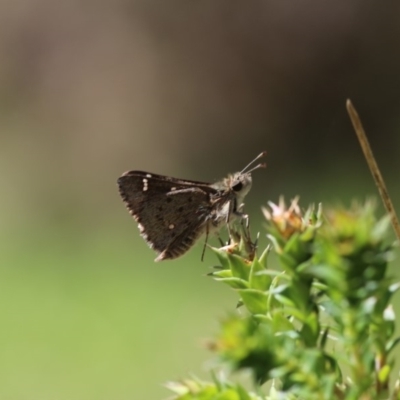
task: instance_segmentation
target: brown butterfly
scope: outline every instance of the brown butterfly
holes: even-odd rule
[[[187,252],[201,235],[206,234],[206,242],[210,232],[218,231],[222,226],[230,224],[235,218],[245,216],[241,213],[244,198],[250,190],[252,182],[251,172],[261,167],[265,167],[265,164],[259,164],[250,170],[246,171],[255,161],[264,156],[267,152],[263,152],[258,156],[241,171],[213,184],[174,178],[141,171],[127,171],[118,180],[119,192],[128,210],[138,223],[141,236],[145,239],[149,246],[157,252],[158,256],[155,261],[177,258]]]

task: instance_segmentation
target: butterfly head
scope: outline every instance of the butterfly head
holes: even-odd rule
[[[256,161],[266,155],[265,151],[261,153],[254,159],[241,171],[233,175],[232,180],[230,187],[237,195],[239,199],[243,199],[251,189],[252,181],[251,172],[257,169],[266,167],[266,163],[261,163],[257,165],[250,169],[248,168]]]
[[[227,185],[233,193],[235,193],[239,203],[243,201],[244,197],[247,195],[251,188],[252,184],[252,177],[250,172],[245,173],[239,172],[228,177]]]
[[[224,184],[223,186],[232,192],[236,195],[237,201],[240,204],[243,200],[250,190],[252,185],[252,178],[251,173],[255,170],[267,166],[263,163],[259,164],[254,167],[250,169],[249,168],[254,162],[260,158],[265,156],[266,152],[263,152],[253,160],[241,171],[229,176],[228,178],[224,180]]]

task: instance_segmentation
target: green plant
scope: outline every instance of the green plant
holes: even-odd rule
[[[388,218],[376,219],[374,202],[367,202],[363,205],[354,204],[350,209],[339,208],[322,213],[322,208],[310,207],[303,215],[295,199],[287,209],[282,199],[278,205],[270,203],[264,214],[268,222],[268,236],[272,244],[258,258],[246,228],[242,230],[234,244],[214,250],[221,266],[210,274],[215,280],[228,285],[238,293],[240,313],[233,313],[222,322],[220,331],[209,346],[230,371],[249,370],[253,378],[255,395],[239,385],[227,382],[214,376],[213,382],[202,382],[195,379],[169,383],[168,387],[175,393],[174,400],[182,400],[327,399],[365,400],[370,399],[400,399],[400,390],[397,383],[390,392],[389,379],[393,372],[393,350],[399,341],[395,336],[395,317],[390,302],[398,287],[387,275],[387,266],[392,256],[392,245],[387,243]],[[275,250],[281,269],[273,269],[266,265],[271,247]],[[270,381],[272,385],[269,389],[261,386]]]

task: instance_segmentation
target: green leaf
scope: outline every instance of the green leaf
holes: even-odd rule
[[[322,333],[321,337],[320,338],[320,342],[319,346],[322,350],[325,349],[327,343],[329,331],[329,327],[326,327]]]
[[[372,228],[371,233],[371,237],[373,241],[373,242],[377,242],[382,241],[385,237],[386,235],[391,222],[390,217],[389,215],[386,215],[378,221]]]
[[[264,291],[268,289],[272,281],[271,277],[265,274],[259,274],[259,272],[261,272],[265,271],[265,269],[261,263],[255,258],[252,263],[250,271],[249,280],[249,287],[255,289],[263,290]]]
[[[238,291],[242,299],[244,304],[251,314],[265,314],[267,311],[268,295],[258,290],[252,289],[239,289]]]
[[[312,347],[316,347],[319,336],[320,326],[318,318],[318,314],[315,312],[310,312],[307,317],[303,324],[303,326],[300,332],[302,338],[306,346]]]
[[[328,264],[311,264],[304,268],[303,272],[315,278],[324,282],[335,283],[336,285],[342,283],[344,278],[342,272],[336,268]]]
[[[390,366],[386,364],[378,372],[378,379],[380,383],[384,385],[388,383],[391,370]]]
[[[292,331],[295,329],[293,324],[292,322],[288,317],[284,310],[280,309],[276,309],[278,310],[274,310],[270,318],[269,317],[271,325],[272,323],[273,331],[276,332],[281,332]]]
[[[252,396],[251,398],[249,394],[241,385],[237,385],[237,392],[240,398],[240,400],[252,400]]]
[[[388,342],[386,345],[385,349],[388,355],[400,342],[400,337],[397,337],[389,341]]]
[[[274,298],[278,301],[283,305],[289,307],[295,308],[295,303],[289,298],[279,293],[275,293],[277,294],[274,294]]]
[[[304,242],[301,240],[299,232],[291,236],[287,242],[284,248],[284,252],[291,255],[291,257],[295,259],[297,263],[303,262],[305,259],[306,254],[305,251]]]
[[[248,284],[247,281],[244,280],[239,278],[233,277],[229,277],[231,278],[213,278],[217,281],[223,282],[235,289],[244,289],[248,288]]]
[[[269,234],[268,233],[267,238],[271,241],[276,253],[279,254],[281,254],[283,251],[282,247],[280,245],[278,239],[273,235]]]
[[[230,269],[222,269],[224,270],[214,271],[207,274],[207,275],[212,277],[215,278],[227,278],[232,277],[232,273]]]
[[[235,254],[228,254],[229,265],[233,276],[243,279],[247,281],[248,281],[250,272],[250,267],[243,258]]]
[[[218,259],[221,264],[223,269],[230,269],[230,263],[229,261],[227,252],[225,250],[221,250],[217,248],[210,246],[210,249],[216,254]]]
[[[263,252],[259,258],[259,261],[260,263],[263,267],[265,270],[267,267],[267,259],[269,254],[271,250],[271,246],[269,245],[268,245]]]
[[[298,260],[297,260],[290,254],[286,252],[284,252],[279,255],[280,264],[281,263],[282,265],[284,270],[287,271],[295,271],[296,267],[298,264]]]

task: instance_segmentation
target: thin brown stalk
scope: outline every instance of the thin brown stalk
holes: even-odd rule
[[[384,180],[374,156],[367,137],[358,114],[349,98],[346,103],[347,110],[348,112],[361,147],[370,170],[379,191],[383,203],[391,219],[392,225],[398,240],[400,240],[400,226],[398,218],[386,186]]]

